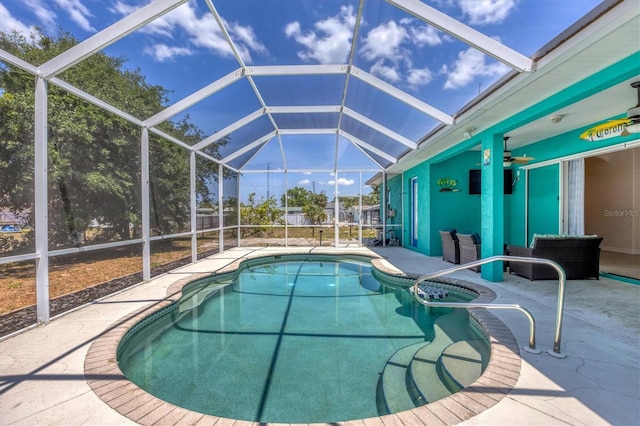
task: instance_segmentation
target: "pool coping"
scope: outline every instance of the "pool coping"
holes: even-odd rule
[[[139,321],[164,309],[181,298],[183,286],[208,276],[212,273],[197,273],[179,280],[168,287],[165,298],[132,312],[113,324],[92,343],[85,358],[84,371],[87,383],[96,396],[110,407],[130,420],[143,425],[157,424],[232,425],[250,425],[256,422],[224,418],[191,411],[162,400],[146,392],[131,382],[124,376],[117,363],[117,352],[120,341]],[[407,411],[376,417],[337,423],[346,425],[357,424],[368,426],[392,424],[403,425],[453,425],[478,415],[500,402],[515,386],[520,375],[521,359],[517,343],[511,332],[505,324],[484,308],[468,309],[470,315],[488,338],[490,345],[490,360],[483,374],[471,385],[447,397]],[[357,252],[355,256],[370,257],[373,267],[387,276],[403,278],[418,278],[417,275],[400,271],[378,255],[370,255]],[[473,302],[486,303],[495,300],[496,296],[492,290],[481,285],[462,280],[448,279],[438,279],[444,282],[470,289],[479,295]],[[236,271],[244,261],[268,256],[258,254],[235,260],[216,273],[228,273]],[[323,255],[346,256],[344,251],[322,251]]]

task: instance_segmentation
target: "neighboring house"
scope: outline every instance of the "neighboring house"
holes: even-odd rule
[[[297,225],[308,225],[309,221],[305,217],[301,207],[293,206],[287,207],[287,213],[285,219],[287,224],[296,226]],[[283,215],[284,217],[284,210]]]
[[[380,205],[367,206],[363,205],[362,208],[362,213],[360,214],[360,206],[352,206],[347,212],[348,217],[352,219],[351,223],[360,223],[363,225],[377,225],[381,223],[380,214]]]
[[[0,226],[9,225],[17,226],[21,228],[27,226],[30,212],[30,209],[26,209],[19,212],[12,212],[10,208],[6,207],[2,207],[0,210]]]

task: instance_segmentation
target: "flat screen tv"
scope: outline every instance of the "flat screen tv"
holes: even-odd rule
[[[481,170],[471,169],[469,172],[469,194],[476,195],[481,193]],[[512,180],[513,173],[512,169],[504,169],[504,194],[512,194]]]

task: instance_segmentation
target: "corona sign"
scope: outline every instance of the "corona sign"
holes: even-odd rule
[[[579,138],[588,141],[593,141],[591,142],[599,141],[615,137],[620,136],[623,131],[632,121],[628,119],[618,119],[616,120],[611,120],[593,127],[587,130],[580,135]]]

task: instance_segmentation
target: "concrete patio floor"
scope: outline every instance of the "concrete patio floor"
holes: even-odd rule
[[[557,301],[557,281],[532,281],[506,273],[502,283],[489,283],[472,271],[455,272],[451,277],[487,286],[497,294],[496,303],[517,303],[531,311],[537,322],[537,345],[543,352],[536,355],[520,350],[522,359],[520,375],[512,391],[498,403],[460,424],[481,425],[531,424],[536,425],[592,425],[599,424],[640,425],[640,286],[603,278],[599,280],[572,280],[567,283],[561,352],[567,357],[560,360],[546,353],[553,343]],[[134,423],[111,408],[99,398],[88,385],[84,367],[86,355],[92,342],[127,314],[164,298],[168,287],[175,282],[191,275],[218,270],[249,254],[270,254],[284,250],[280,248],[235,248],[208,258],[74,311],[54,320],[46,326],[33,328],[0,341],[0,425],[121,425]],[[438,258],[427,257],[400,247],[370,248],[396,268],[408,273],[426,274],[452,266]],[[504,322],[522,348],[528,344],[528,327],[525,317],[514,311],[493,311],[494,315]],[[386,416],[384,424],[416,424],[398,416]],[[288,248],[287,252],[310,251],[306,249]],[[159,419],[159,424],[175,424],[168,420]],[[176,424],[188,424],[186,416]]]

